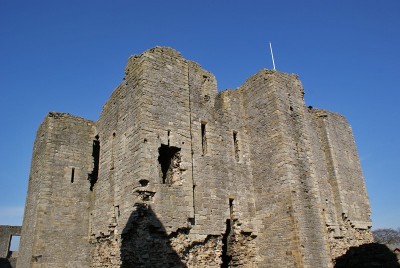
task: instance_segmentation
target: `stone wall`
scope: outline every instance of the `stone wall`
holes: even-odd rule
[[[372,242],[370,215],[370,207],[361,169],[357,151],[351,128],[343,116],[338,114],[322,110],[315,109],[310,111],[311,118],[310,123],[314,129],[313,150],[314,159],[317,163],[318,182],[319,186],[321,201],[326,229],[327,240],[329,241],[331,255],[333,259],[345,254],[349,247],[363,245],[361,244]]]
[[[11,244],[12,236],[20,236],[21,234],[21,226],[16,226],[0,225],[0,268],[14,268],[16,267],[16,263],[18,256],[18,250],[16,251],[11,251],[10,248]]]
[[[93,170],[93,159],[92,155],[94,134],[94,126],[93,122],[66,114],[58,113],[49,113],[40,128],[35,141],[24,221],[20,245],[21,251],[17,262],[18,267],[48,267],[87,266],[90,256],[88,238],[89,213],[88,209],[91,196],[90,187],[88,176]]]
[[[25,267],[34,266],[138,267],[332,267],[335,259],[350,247],[370,241],[369,204],[351,129],[341,115],[307,108],[304,103],[302,86],[297,76],[273,71],[263,70],[251,77],[239,88],[218,93],[216,78],[196,63],[185,59],[173,49],[157,47],[129,59],[126,69],[124,81],[112,94],[96,123],[64,114],[51,113],[40,127],[35,143],[23,230],[23,256]]]
[[[256,194],[256,206],[258,219],[260,223],[260,242],[258,246],[260,254],[260,263],[266,266],[273,266],[277,264],[294,267],[312,266],[327,267],[331,261],[327,251],[327,244],[323,236],[324,227],[321,221],[314,166],[311,160],[310,146],[310,138],[307,127],[307,117],[303,99],[303,90],[299,81],[296,76],[263,70],[246,81],[242,89],[243,93],[246,97],[244,104],[246,108],[252,147],[251,156],[252,170]]]
[[[7,258],[9,254],[10,245],[12,236],[15,235],[21,236],[21,226],[16,226],[0,225],[0,258]]]

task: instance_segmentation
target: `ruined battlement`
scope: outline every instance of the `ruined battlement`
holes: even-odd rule
[[[332,267],[335,259],[345,253],[350,246],[357,246],[371,241],[370,207],[351,128],[345,118],[337,113],[305,107],[303,86],[296,75],[263,69],[248,79],[239,88],[218,93],[216,77],[196,63],[185,59],[175,49],[157,47],[129,58],[123,82],[116,88],[104,106],[98,121],[94,122],[62,113],[49,113],[40,127],[35,141],[18,263],[18,267],[170,267]]]

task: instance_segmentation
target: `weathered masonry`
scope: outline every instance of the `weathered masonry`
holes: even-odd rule
[[[39,128],[34,147],[18,264],[19,268],[28,267],[333,267],[335,258],[345,253],[349,247],[371,242],[370,207],[352,131],[346,120],[339,114],[305,107],[302,86],[297,76],[264,69],[251,77],[239,88],[218,93],[215,77],[196,63],[185,59],[172,48],[156,47],[129,59],[123,83],[115,89],[96,122],[62,113],[49,113]]]
[[[0,225],[0,268],[6,267],[7,268],[14,267],[12,268],[16,267],[16,263],[18,255],[18,251],[12,251],[10,247],[13,239],[19,237],[21,234],[21,226],[16,226]]]

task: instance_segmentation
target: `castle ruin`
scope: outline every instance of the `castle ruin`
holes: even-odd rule
[[[338,114],[305,106],[303,88],[296,75],[263,69],[251,77],[240,88],[217,93],[216,78],[196,63],[185,59],[172,48],[157,47],[129,58],[123,83],[115,89],[96,122],[63,113],[49,112],[39,128],[35,141],[17,267],[30,267],[333,267],[336,258],[346,253],[349,247],[371,242],[370,206],[351,128],[344,117]]]

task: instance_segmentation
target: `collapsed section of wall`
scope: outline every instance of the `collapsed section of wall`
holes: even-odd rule
[[[18,259],[18,267],[40,267],[87,266],[90,257],[88,239],[88,224],[89,220],[88,209],[90,195],[88,177],[93,172],[93,149],[94,129],[93,122],[66,114],[58,113],[49,113],[40,127],[35,140],[24,220],[20,245],[21,253]]]

